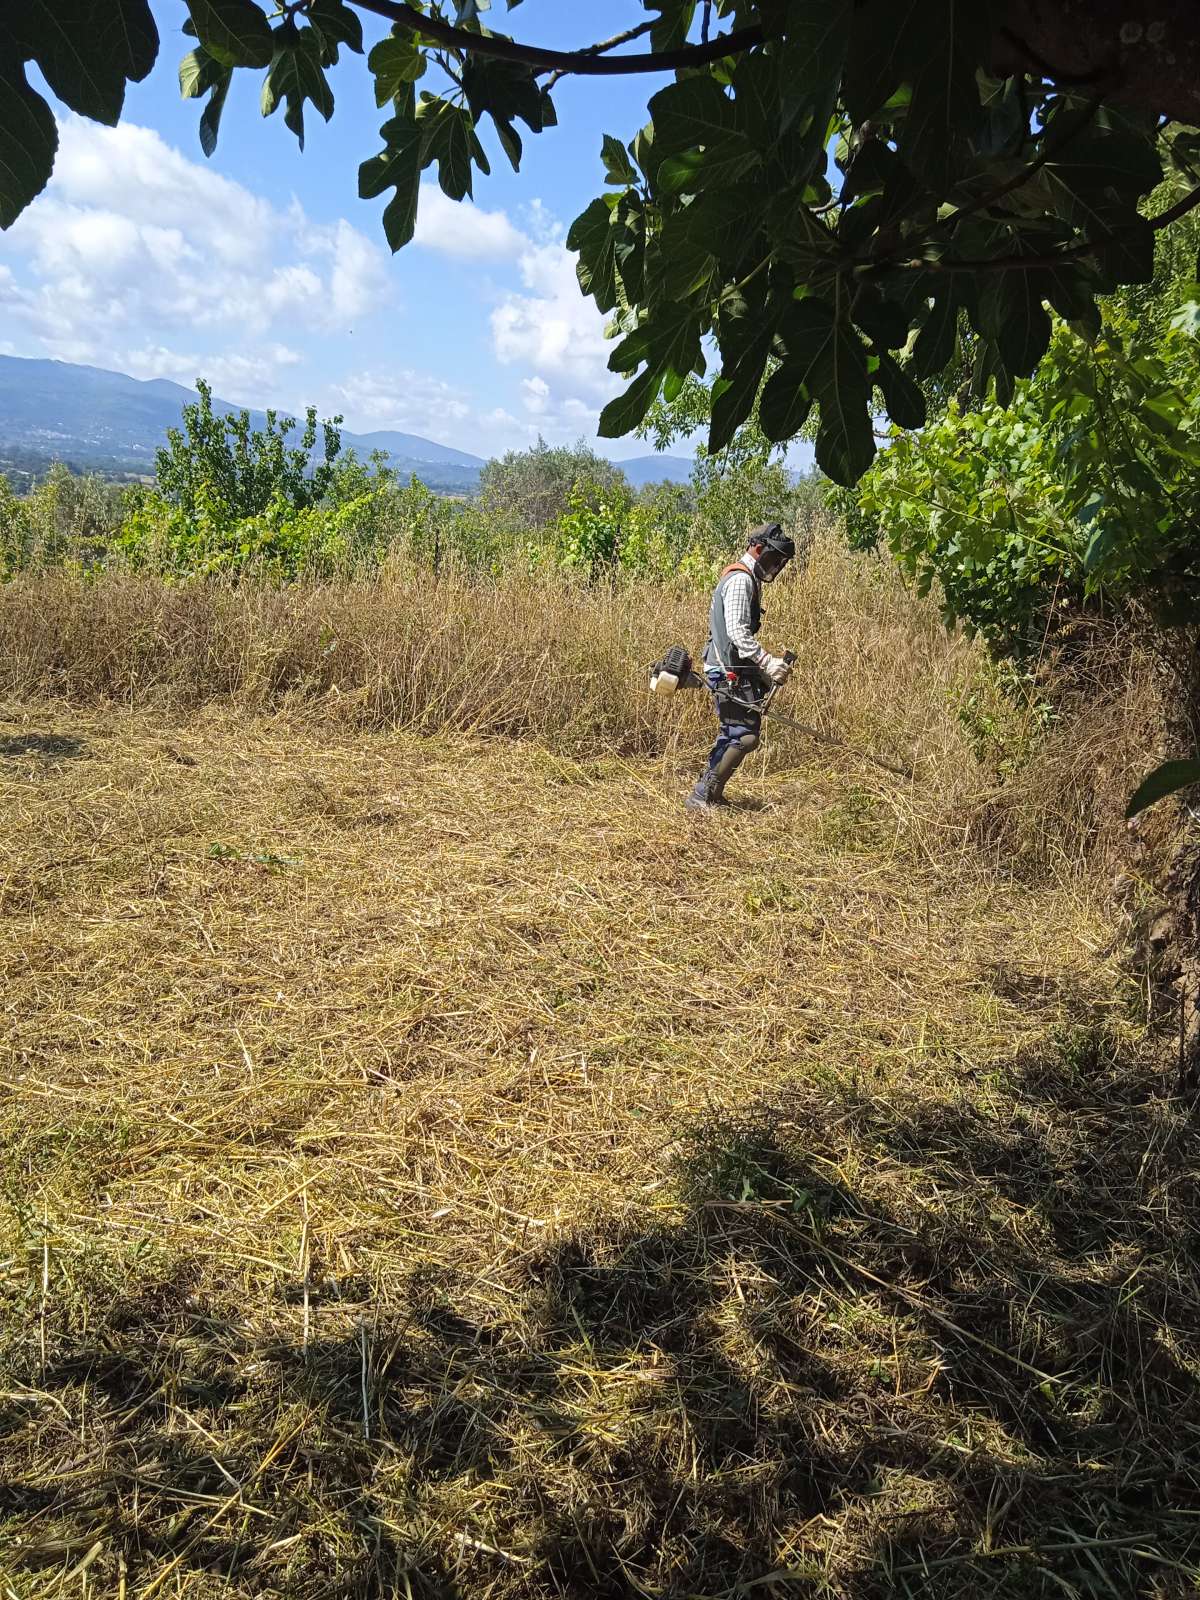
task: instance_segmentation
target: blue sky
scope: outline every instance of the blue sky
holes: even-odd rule
[[[521,172],[515,175],[487,131],[492,177],[477,176],[474,204],[454,205],[433,186],[423,189],[417,238],[392,258],[378,222],[384,202],[357,199],[357,165],[380,148],[378,111],[363,58],[346,55],[331,76],[338,107],[328,126],[309,109],[303,153],[277,114],[264,122],[258,110],[258,74],[237,74],[214,157],[206,161],[196,132],[201,102],[180,99],[175,70],[187,47],[182,0],[152,0],[163,40],[159,62],[147,82],[131,87],[119,129],[65,117],[55,175],[45,193],[0,241],[0,352],[88,363],[191,384],[201,374],[228,400],[343,413],[352,430],[396,427],[485,455],[530,443],[540,433],[553,442],[594,435],[599,408],[620,385],[607,371],[603,319],[580,293],[563,239],[571,219],[602,189],[601,134],[630,138],[645,120],[646,99],[666,78],[565,79],[554,90],[560,126],[526,140]],[[594,0],[585,8],[555,0],[527,0],[505,21],[502,0],[495,0],[494,23],[519,37],[563,48],[604,38],[646,17],[639,0]],[[603,446],[614,457],[645,453],[647,445],[633,439]],[[363,13],[368,43],[386,33],[386,24]]]

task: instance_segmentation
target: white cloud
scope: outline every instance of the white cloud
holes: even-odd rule
[[[218,355],[180,352],[161,345],[147,345],[129,351],[123,358],[123,370],[137,379],[167,378],[190,387],[202,374],[221,398],[258,408],[264,405],[264,396],[278,401],[282,373],[302,364],[303,358],[299,351],[278,342],[273,342],[253,352]],[[290,403],[293,411],[302,409],[298,403]]]
[[[560,221],[546,206],[540,198],[536,197],[521,208],[520,214],[523,230],[535,244],[543,245],[561,243],[566,231]]]
[[[530,365],[542,378],[553,379],[577,392],[602,402],[617,386],[606,365],[611,346],[604,336],[604,319],[591,300],[582,296],[575,272],[575,259],[561,244],[529,244],[518,260],[519,271],[526,293],[506,295],[494,310],[491,321],[494,350],[501,363]]]
[[[484,415],[481,419],[487,425],[496,428],[511,429],[521,431],[528,431],[528,425],[523,424],[507,410],[502,407],[496,407]]]
[[[435,183],[425,182],[420,185],[418,213],[414,236],[415,244],[464,260],[499,262],[517,257],[528,244],[528,240],[512,223],[504,211],[485,211],[469,201],[456,202],[448,198]]]
[[[54,175],[46,191],[0,241],[0,310],[6,350],[116,368],[141,378],[166,377],[190,385],[202,373],[222,397],[249,404],[275,403],[292,410],[314,397],[323,413],[344,412],[352,431],[394,428],[438,438],[484,454],[530,443],[539,433],[556,442],[594,433],[599,408],[621,385],[605,367],[611,346],[603,337],[603,318],[581,294],[559,220],[537,199],[513,213],[450,201],[433,182],[422,183],[415,247],[467,268],[484,302],[479,339],[511,374],[501,393],[480,394],[489,377],[480,371],[456,384],[425,372],[386,366],[394,335],[379,313],[391,307],[394,272],[383,246],[344,219],[326,223],[310,217],[298,200],[272,201],[173,148],[154,130],[128,123],[111,130],[66,116]],[[318,341],[355,333],[369,345],[371,366],[339,380],[316,365],[328,358]],[[438,304],[437,315],[455,315],[452,306]]]
[[[20,283],[9,270],[0,281],[0,298],[17,324],[53,357],[113,364],[132,371],[149,347],[173,377],[189,365],[188,382],[201,370],[245,385],[259,372],[268,380],[282,346],[270,338],[275,329],[339,332],[387,300],[390,288],[386,252],[348,223],[316,224],[295,201],[284,210],[170,147],[154,130],[127,123],[110,130],[70,116],[62,121],[54,176],[44,195],[21,216],[6,238],[6,253],[22,269]],[[228,340],[234,353],[200,358],[172,354],[180,332],[209,344]]]
[[[526,368],[532,374],[521,381],[520,396],[524,410],[547,438],[555,442],[596,434],[599,410],[621,388],[621,380],[606,369],[612,345],[604,336],[605,318],[581,292],[576,275],[576,259],[562,244],[561,227],[537,200],[523,212],[529,232],[517,262],[522,290],[503,294],[490,316],[493,351],[501,364]]]
[[[551,393],[549,385],[541,376],[522,380],[523,403],[526,411],[537,416],[546,412]]]
[[[357,374],[329,389],[330,407],[345,415],[347,426],[353,431],[395,430],[412,432],[441,440],[448,431],[457,433],[460,425],[472,418],[472,408],[468,396],[441,379],[416,371],[400,369],[386,374],[368,371]]]
[[[191,161],[169,145],[153,130],[126,123],[110,130],[71,116],[60,123],[60,143],[53,177],[44,199],[27,213],[16,229],[26,227],[50,198],[74,207],[103,211],[116,210],[135,225],[177,229],[182,236],[202,232],[210,253],[215,253],[223,263],[256,264],[279,214],[270,203],[210,168]]]
[[[351,324],[384,303],[389,293],[388,260],[382,249],[344,219],[328,226],[308,223],[299,205],[294,203],[289,215],[298,218],[297,233],[310,260],[323,258],[329,261],[328,278],[321,291],[328,289],[330,323],[339,327]]]

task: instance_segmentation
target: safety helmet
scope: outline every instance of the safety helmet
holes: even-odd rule
[[[795,544],[791,537],[786,534],[778,522],[767,522],[757,526],[751,530],[747,542],[748,546],[758,545],[786,561],[792,559],[795,554]]]

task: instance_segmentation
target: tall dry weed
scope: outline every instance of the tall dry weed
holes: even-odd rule
[[[216,700],[248,712],[283,712],[333,724],[532,739],[567,755],[669,756],[684,764],[698,759],[713,731],[707,697],[697,694],[662,702],[646,693],[646,665],[674,641],[700,647],[705,629],[706,596],[680,587],[629,581],[610,586],[567,582],[558,573],[510,573],[498,581],[460,570],[427,571],[397,562],[376,577],[335,582],[169,581],[153,576],[108,571],[87,581],[62,573],[28,575],[0,588],[0,695],[21,701],[50,695],[74,704],[116,703],[182,712]],[[846,551],[828,530],[816,539],[806,566],[769,592],[762,637],[771,647],[795,649],[800,660],[779,711],[851,746],[913,769],[913,782],[889,788],[897,835],[928,856],[955,851],[1015,870],[1073,872],[1113,847],[1121,799],[1138,770],[1153,717],[1151,678],[1126,641],[1112,638],[1091,683],[1071,686],[1061,718],[1028,740],[1020,732],[1021,707],[1001,706],[981,649],[943,629],[935,605],[912,597],[889,566]],[[1022,750],[1020,763],[1000,773],[983,761],[962,712],[968,695],[978,702],[981,685]],[[777,720],[766,743],[765,762],[772,773],[812,761],[814,749],[843,766],[852,785],[856,760]]]

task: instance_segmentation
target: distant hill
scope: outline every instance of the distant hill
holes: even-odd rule
[[[75,468],[126,476],[153,473],[156,451],[165,441],[167,429],[179,425],[182,407],[197,398],[194,391],[165,379],[142,381],[117,372],[63,362],[0,356],[0,467],[32,471],[56,458]],[[361,435],[344,430],[343,443],[365,458],[376,450],[387,452],[390,466],[403,475],[414,473],[435,491],[470,494],[475,491],[484,459],[416,435],[386,430]],[[690,462],[666,455],[636,458],[619,464],[635,485],[665,480],[687,481]],[[241,407],[214,397],[214,409],[222,415],[240,411]],[[250,410],[254,427],[265,425],[265,411]]]
[[[654,454],[615,462],[635,488],[661,482],[686,483],[690,480],[693,464],[690,460],[666,454]]]
[[[165,379],[142,381],[108,370],[59,362],[0,356],[0,467],[7,461],[60,459],[77,468],[125,474],[152,473],[156,453],[170,427],[178,426],[183,406],[197,398],[194,391]],[[387,451],[392,467],[404,474],[414,472],[432,488],[462,493],[474,491],[483,459],[414,435],[397,432],[379,432],[361,436],[344,431],[342,441],[365,457],[376,449]],[[243,408],[214,397],[214,409],[221,414],[235,413]],[[257,427],[265,425],[265,411],[251,410],[252,424]]]

